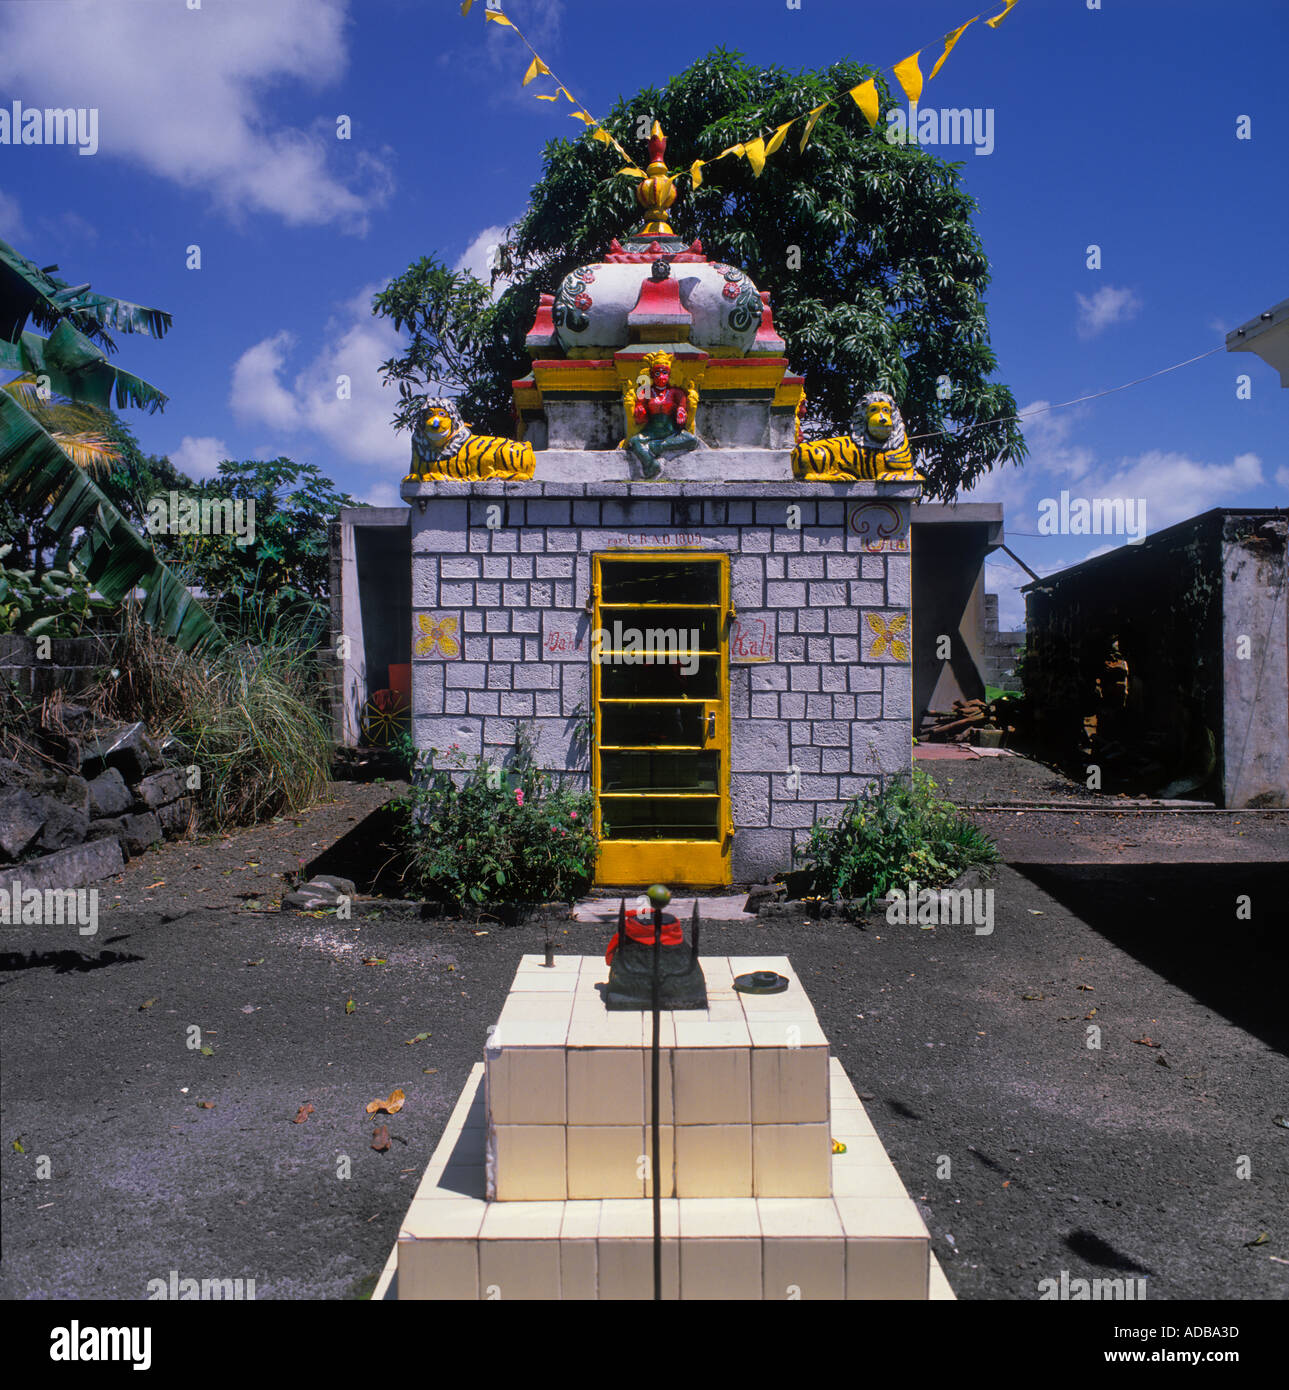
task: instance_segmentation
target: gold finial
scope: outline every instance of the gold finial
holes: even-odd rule
[[[639,232],[643,235],[675,235],[666,218],[667,211],[676,201],[677,189],[668,174],[664,158],[666,150],[666,138],[659,122],[654,120],[649,145],[650,162],[647,168],[647,178],[637,186],[637,197],[645,212],[646,222]]]

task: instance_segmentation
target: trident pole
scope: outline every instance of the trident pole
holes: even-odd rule
[[[663,885],[652,885],[647,895],[653,907],[652,1001],[651,1080],[651,1152],[654,1300],[662,1301],[661,1191],[660,1156],[660,955],[663,909],[670,900],[670,892]]]

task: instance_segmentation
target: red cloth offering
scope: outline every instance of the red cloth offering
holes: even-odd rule
[[[629,910],[625,915],[627,935],[634,941],[647,945],[653,945],[655,936],[651,913],[647,918],[642,920],[635,910]],[[674,917],[664,916],[662,924],[662,946],[680,945],[683,940],[683,932],[679,921]],[[615,933],[608,945],[605,958],[607,964],[611,965],[613,956],[619,944],[619,935]]]

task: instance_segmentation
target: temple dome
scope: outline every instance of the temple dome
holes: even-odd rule
[[[742,357],[752,351],[765,309],[760,292],[744,272],[689,251],[683,260],[659,247],[656,256],[640,252],[621,252],[608,260],[579,267],[564,278],[553,300],[552,315],[557,341],[567,355],[583,356],[614,352],[636,337],[629,321],[657,278],[653,267],[660,260],[669,266],[667,277],[674,281],[677,304],[666,320],[676,331],[646,335],[674,342],[685,341],[714,357]]]

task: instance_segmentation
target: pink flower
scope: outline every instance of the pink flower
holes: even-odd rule
[[[515,794],[517,805],[522,808],[524,801],[522,789],[516,789]]]
[[[571,818],[574,822],[579,818],[575,810],[571,814]]]

